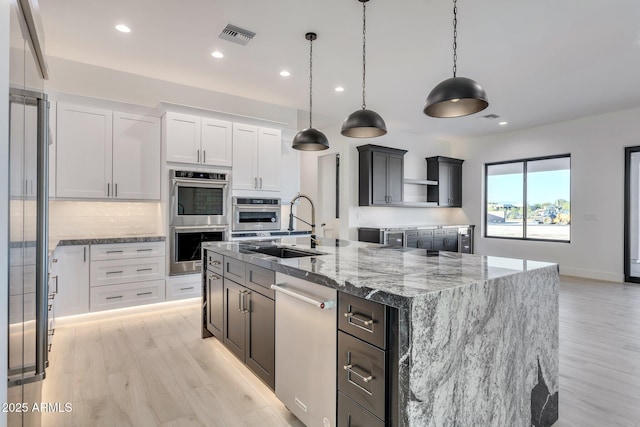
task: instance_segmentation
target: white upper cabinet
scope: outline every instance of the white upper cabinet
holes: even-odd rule
[[[281,184],[282,135],[280,130],[271,129],[234,123],[233,128],[233,167],[232,178],[234,190],[243,190],[279,192]]]
[[[232,165],[232,122],[218,120],[170,112],[166,112],[164,121],[166,138],[167,162],[173,162],[228,167]]]
[[[112,115],[111,111],[58,103],[57,120],[57,160],[56,193],[58,197],[81,198],[107,198],[111,194],[112,166]]]
[[[160,200],[160,119],[153,117],[136,115],[58,103],[57,119],[56,176],[57,197],[141,200]]]
[[[161,149],[160,144],[161,134],[160,119],[155,117],[134,115],[114,112],[113,119],[113,174],[114,196],[118,198],[144,200],[155,200],[160,199],[160,185]]]

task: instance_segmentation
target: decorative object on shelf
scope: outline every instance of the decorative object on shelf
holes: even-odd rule
[[[309,40],[310,47],[309,64],[310,62],[309,101],[309,127],[297,133],[293,140],[292,147],[294,149],[304,151],[315,151],[324,150],[329,148],[329,143],[327,138],[323,133],[312,126],[312,88],[313,76],[312,72],[313,60],[313,41],[317,39],[317,33],[309,32],[305,34],[306,40]]]
[[[446,118],[466,116],[484,110],[488,105],[488,101],[486,93],[480,84],[473,80],[465,77],[457,77],[457,0],[453,0],[454,6],[453,33],[454,37],[453,48],[453,77],[445,80],[440,83],[432,89],[427,98],[424,113],[429,116],[439,118]]]
[[[363,3],[363,31],[362,68],[362,109],[356,111],[350,114],[345,120],[342,125],[341,134],[348,137],[363,138],[378,137],[386,134],[387,132],[385,123],[381,116],[374,111],[366,109],[365,95],[366,81],[366,3],[370,0],[357,0]]]

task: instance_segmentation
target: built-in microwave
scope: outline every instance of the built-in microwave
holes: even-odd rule
[[[227,205],[228,189],[228,176],[224,173],[201,172],[177,170],[170,170],[170,226],[193,226],[228,225]]]
[[[280,198],[256,198],[234,197],[232,214],[233,218],[232,227],[232,231],[259,231],[280,230],[281,223],[280,219],[281,213]]]

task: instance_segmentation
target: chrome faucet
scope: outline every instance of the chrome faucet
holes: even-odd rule
[[[304,223],[311,226],[311,248],[316,248],[317,241],[315,231],[315,207],[313,202],[310,197],[304,194],[299,193],[297,196],[292,199],[290,206],[289,225],[288,230],[293,232],[293,219],[295,218]],[[308,200],[311,206],[311,223],[303,220],[293,214],[293,206],[296,201],[301,198],[304,198]]]

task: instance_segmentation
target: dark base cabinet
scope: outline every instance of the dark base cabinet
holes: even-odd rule
[[[223,336],[224,314],[224,289],[222,276],[207,270],[206,275],[207,311],[207,329],[215,336],[221,340]]]

